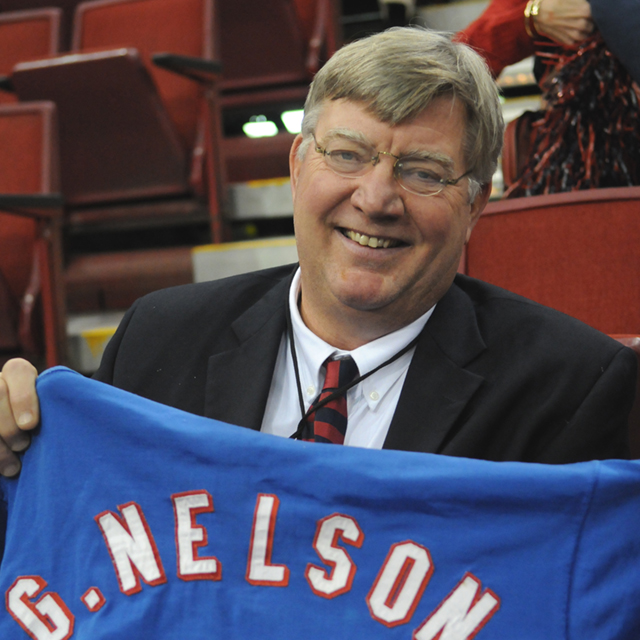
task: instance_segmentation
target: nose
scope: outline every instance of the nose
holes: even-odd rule
[[[385,157],[392,154],[381,154],[378,163],[366,174],[357,178],[357,186],[351,197],[351,204],[367,215],[372,217],[399,216],[404,214],[405,210],[401,192],[403,191],[394,176],[394,157]]]

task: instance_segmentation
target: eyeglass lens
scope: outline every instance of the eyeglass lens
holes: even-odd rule
[[[338,174],[348,177],[355,177],[363,175],[369,171],[386,155],[395,160],[394,171],[396,178],[406,190],[419,194],[434,194],[440,192],[447,183],[447,177],[445,169],[436,161],[408,156],[397,159],[390,153],[378,153],[373,149],[347,139],[337,139],[329,142],[326,148],[318,147],[318,151],[322,152],[329,167]]]

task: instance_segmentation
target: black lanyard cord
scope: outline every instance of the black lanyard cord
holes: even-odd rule
[[[292,439],[300,439],[303,430],[308,421],[309,416],[319,409],[335,399],[345,395],[347,391],[378,371],[394,362],[401,357],[416,345],[419,339],[420,335],[416,336],[413,340],[402,349],[381,364],[370,371],[353,379],[351,382],[338,388],[320,400],[320,395],[305,413],[304,404],[299,371],[299,368],[290,312],[288,308],[287,317],[287,331],[294,368],[300,409],[302,417],[295,432],[289,437]]]

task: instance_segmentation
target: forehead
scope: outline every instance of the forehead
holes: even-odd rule
[[[352,132],[356,137],[367,141],[377,149],[399,154],[416,151],[427,151],[438,152],[449,156],[455,165],[461,164],[466,121],[465,111],[461,104],[452,97],[442,97],[435,100],[422,112],[412,120],[395,125],[383,122],[370,112],[364,104],[347,100],[326,101],[319,116],[315,133],[319,141],[338,133]]]

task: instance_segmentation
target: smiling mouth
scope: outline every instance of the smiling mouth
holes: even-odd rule
[[[386,238],[379,238],[374,236],[370,236],[348,229],[340,229],[340,230],[344,236],[361,245],[376,249],[383,248],[385,249],[397,247],[404,243],[398,240]]]

